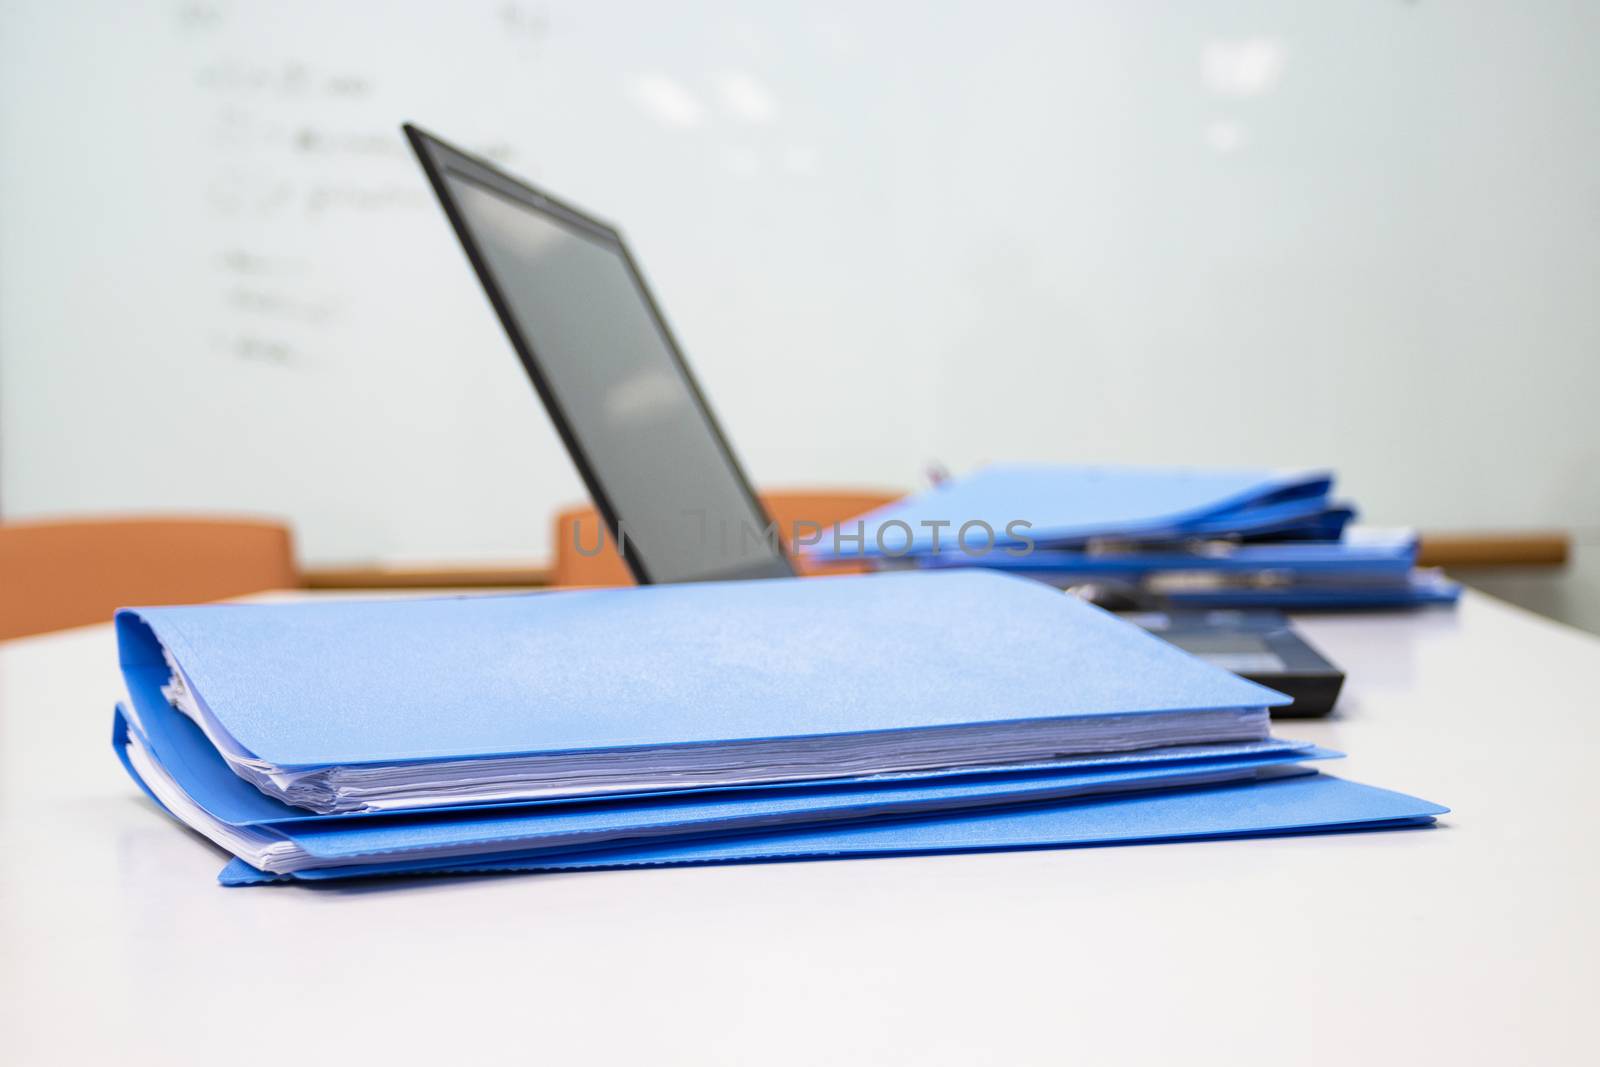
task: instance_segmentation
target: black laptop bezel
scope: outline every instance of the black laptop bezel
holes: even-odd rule
[[[771,528],[771,520],[734,453],[620,231],[408,122],[402,128],[470,263],[606,526],[637,583],[653,584],[660,579],[651,574],[634,541],[619,536],[619,523],[626,523],[579,442],[569,418],[543,372],[534,348],[519,328],[507,301],[444,179],[447,171],[598,237],[618,250],[657,324],[669,350],[716,443],[764,531]],[[710,581],[789,577],[795,574],[790,558],[776,539],[766,538],[777,554],[773,559],[681,581]]]

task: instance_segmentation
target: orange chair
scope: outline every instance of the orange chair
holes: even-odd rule
[[[289,529],[279,524],[250,520],[125,518],[118,519],[0,522],[0,639],[107,621],[119,606],[170,603],[196,603],[267,590],[300,586]]]
[[[559,512],[555,521],[555,565],[551,576],[553,585],[612,586],[633,584],[633,580],[608,531],[602,548],[597,554],[585,555],[576,550],[578,545],[591,552],[599,539],[602,523],[593,507],[576,507]],[[903,494],[878,491],[782,491],[758,494],[769,516],[777,524],[780,540],[788,549],[797,524],[814,523],[826,529],[900,498]],[[797,570],[805,574],[849,572],[862,569],[851,565],[821,565],[797,559]]]

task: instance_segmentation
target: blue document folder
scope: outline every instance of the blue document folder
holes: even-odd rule
[[[1029,581],[984,572],[931,572],[424,600],[176,607],[120,612],[119,646],[133,711],[147,735],[175,716],[195,721],[234,772],[280,800],[321,812],[459,804],[480,797],[453,782],[487,780],[494,801],[736,784],[1027,760],[1037,750],[1054,755],[1266,738],[1266,709],[1288,699],[1188,656],[1129,624]],[[782,751],[788,763],[755,764],[748,752]],[[193,706],[178,716],[167,698],[186,691]]]
[[[963,524],[985,522],[1000,546],[1078,544],[1095,539],[1165,540],[1220,532],[1241,533],[1270,530],[1315,520],[1327,509],[1331,475],[1324,471],[1287,473],[1266,469],[1225,469],[1047,465],[994,465],[860,516],[867,531],[862,545],[835,544],[829,531],[813,549],[818,555],[922,554],[953,543]]]
[[[252,885],[287,880],[322,883],[370,875],[512,871],[561,871],[655,866],[852,858],[1158,842],[1316,832],[1411,828],[1431,825],[1447,808],[1416,798],[1323,775],[1290,769],[1268,780],[1041,804],[1020,805],[929,817],[841,824],[760,834],[651,842],[618,848],[440,862],[398,863],[307,871],[279,878],[236,860],[225,866],[220,879],[224,885]]]
[[[1038,811],[1120,793],[1137,803],[1152,790],[1191,790],[1227,783],[1274,786],[1287,766],[1333,754],[1269,737],[1266,711],[1286,698],[1199,661],[1125,622],[1036,583],[989,572],[924,572],[492,597],[144,609],[119,613],[117,635],[130,701],[117,715],[114,744],[130,775],[171,814],[263,872],[311,881],[401,870],[606,854],[612,865],[629,863],[626,850],[715,839],[727,848],[740,834],[778,847],[760,858],[810,856],[816,843],[783,845],[799,828],[914,819],[922,836],[931,821],[983,807]],[[1088,748],[1017,749],[991,745],[1001,734],[956,734],[930,749],[937,761],[906,766],[892,758],[921,731],[989,725],[1005,730],[1064,724],[1087,727]],[[712,779],[671,769],[670,759],[723,741],[805,741],[787,774],[752,773],[733,750],[719,750],[732,776]],[[572,760],[579,787],[528,793],[500,788],[530,751]],[[325,774],[323,789],[357,783],[348,806],[320,810],[291,801],[305,774]],[[410,780],[429,775],[414,803],[372,803],[374,774]],[[587,774],[609,755],[632,772],[625,788],[599,788]],[[1280,810],[1272,817],[1284,825],[1336,825],[1326,803],[1311,816]],[[1015,847],[1011,829],[973,847]],[[492,789],[472,794],[461,782],[486,775]],[[914,852],[934,847],[921,836],[894,848]],[[1077,839],[1059,825],[1034,837]]]

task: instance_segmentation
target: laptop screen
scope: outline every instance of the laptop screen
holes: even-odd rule
[[[459,225],[477,248],[477,266],[522,354],[598,503],[621,524],[635,574],[641,581],[666,582],[781,576],[793,573],[740,471],[616,233],[537,195],[490,184],[447,164],[442,168],[443,194],[453,200]],[[592,553],[596,532],[582,536],[579,548]]]

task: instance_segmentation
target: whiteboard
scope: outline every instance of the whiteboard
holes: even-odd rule
[[[0,506],[8,517],[128,509],[244,510],[287,517],[308,561],[484,559],[544,555],[551,513],[583,491],[397,129],[414,120],[622,226],[736,448],[758,484],[914,487],[932,462],[960,471],[989,459],[1332,465],[1372,520],[1442,526],[1599,525],[1600,215],[1600,66],[1591,61],[1600,7],[1559,3],[1020,3],[1016,4],[274,3],[180,0],[163,3],[7,3],[0,12]]]

